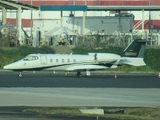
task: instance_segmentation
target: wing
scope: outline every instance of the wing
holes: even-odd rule
[[[89,65],[82,64],[78,64],[71,66],[66,69],[68,71],[76,71],[91,70],[100,70],[108,68],[117,68],[117,66],[119,63],[121,59],[117,59],[119,60],[109,63],[101,62],[101,63]]]
[[[79,71],[88,70],[97,70],[104,69],[108,68],[108,67],[101,65],[73,65],[75,66],[71,66],[66,69],[68,71],[76,71],[81,70]]]

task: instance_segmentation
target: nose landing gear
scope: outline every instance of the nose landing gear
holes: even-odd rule
[[[23,77],[22,73],[21,71],[18,75],[18,77],[21,77],[19,78]]]

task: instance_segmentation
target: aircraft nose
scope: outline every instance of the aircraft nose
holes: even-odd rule
[[[8,64],[3,67],[4,69],[9,70],[15,70],[20,68],[21,66],[21,61],[20,63],[18,62],[13,62],[15,63]]]
[[[9,64],[7,65],[6,65],[2,68],[7,69],[9,70],[14,69],[14,65],[13,64]]]
[[[9,69],[9,65],[6,65],[2,68],[5,69]]]

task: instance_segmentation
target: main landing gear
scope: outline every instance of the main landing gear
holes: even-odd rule
[[[86,74],[85,75],[86,77],[90,77],[90,75],[91,75],[89,70],[86,70]],[[81,71],[77,71],[77,75],[76,73],[77,77],[82,77],[82,75]]]
[[[80,71],[77,71],[77,77],[82,77],[82,75]]]
[[[90,75],[91,75],[89,70],[86,70],[86,74],[85,75],[86,77],[90,77]]]

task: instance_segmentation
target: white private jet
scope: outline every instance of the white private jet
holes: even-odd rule
[[[69,54],[30,54],[24,58],[20,60],[10,64],[4,66],[4,70],[5,69],[16,71],[19,71],[19,77],[22,77],[22,71],[34,71],[43,70],[60,71],[64,71],[67,73],[71,71],[75,71],[77,72],[77,76],[80,77],[82,76],[81,71],[86,71],[86,75],[87,77],[91,76],[90,71],[96,70],[100,70],[108,68],[116,68],[117,66],[126,64],[127,65],[138,66],[142,66],[146,65],[143,60],[145,45],[146,41],[148,40],[136,39],[131,42],[124,50],[122,54],[123,55],[112,54],[114,53],[88,53],[87,55]]]

